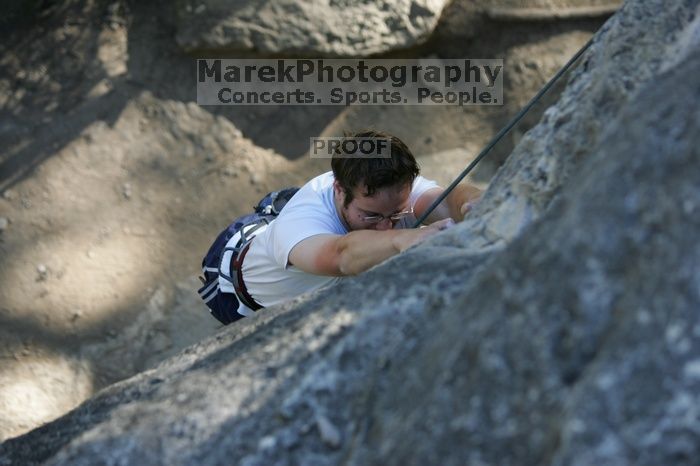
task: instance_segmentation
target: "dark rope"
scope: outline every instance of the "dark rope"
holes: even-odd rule
[[[529,102],[506,126],[499,131],[499,132],[479,154],[469,165],[444,191],[416,222],[413,226],[413,229],[421,225],[429,215],[447,196],[473,169],[491,150],[502,138],[506,134],[511,130],[534,105],[552,86],[578,59],[592,44],[593,40],[592,37],[557,73]]]

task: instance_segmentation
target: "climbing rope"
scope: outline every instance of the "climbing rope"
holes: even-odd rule
[[[503,128],[499,132],[468,166],[444,191],[423,214],[412,227],[415,228],[421,225],[429,215],[447,196],[473,169],[491,150],[522,118],[552,86],[579,58],[592,44],[593,40],[592,37],[557,73],[551,80],[544,85],[540,90],[516,116]]]

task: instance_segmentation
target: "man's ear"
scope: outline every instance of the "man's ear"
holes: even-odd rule
[[[338,181],[336,180],[334,180],[333,185],[334,192],[336,197],[339,198],[341,194],[343,194],[344,193]]]

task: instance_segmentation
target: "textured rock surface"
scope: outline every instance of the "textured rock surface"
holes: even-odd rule
[[[502,245],[516,236],[548,207],[553,197],[582,160],[591,156],[597,149],[603,132],[612,120],[616,118],[642,86],[653,81],[668,61],[681,61],[696,47],[690,38],[679,40],[683,30],[690,37],[698,26],[686,27],[696,15],[697,0],[687,0],[670,3],[656,0],[642,2],[627,2],[618,13],[603,26],[589,50],[582,58],[559,102],[547,110],[540,124],[526,134],[492,183],[500,189],[490,189],[481,204],[480,213],[470,223],[469,229],[476,233],[460,240],[453,234],[444,235],[437,243],[462,244],[466,247],[479,249],[485,244]]]
[[[92,465],[97,464],[490,464],[507,465],[540,464],[696,464],[700,449],[700,251],[696,245],[700,229],[700,109],[700,81],[688,78],[700,74],[700,20],[687,21],[697,2],[675,5],[684,11],[670,9],[660,1],[629,3],[602,31],[584,69],[575,75],[557,110],[571,117],[552,128],[552,112],[522,143],[516,161],[530,178],[507,166],[493,184],[475,220],[458,225],[436,241],[413,250],[335,288],[262,313],[192,347],[157,368],[106,389],[69,415],[19,438],[0,444],[0,464]],[[484,233],[478,228],[507,210],[493,199],[517,199],[533,213],[497,238],[503,247],[483,248],[479,255],[467,244]],[[574,127],[596,120],[605,117],[569,157],[552,149],[532,154],[533,165],[525,165],[523,152],[527,145],[578,134]],[[618,45],[611,37],[626,39],[635,26],[642,44],[653,39],[642,32],[674,33],[664,53]],[[625,93],[604,92],[593,106],[586,89],[600,89],[617,81],[619,68],[648,75]],[[674,20],[676,29],[653,26]]]
[[[232,2],[217,0],[188,0],[180,4],[177,42],[185,51],[202,50],[213,50],[246,51],[262,55],[281,54],[299,54],[350,57],[371,55],[414,46],[423,42],[432,31],[446,2],[442,0],[407,0],[371,2],[356,0],[324,1],[276,0],[239,0]]]
[[[694,218],[700,207],[698,151],[700,116],[697,106],[684,106],[684,101],[700,99],[700,83],[684,79],[700,71],[700,54],[696,51],[682,67],[665,73],[653,84],[641,88],[637,98],[604,133],[593,156],[581,164],[578,173],[547,213],[476,274],[452,309],[426,325],[424,345],[412,354],[411,362],[389,372],[381,384],[403,390],[381,392],[369,410],[373,415],[373,431],[357,443],[367,447],[358,454],[356,464],[429,464],[698,464],[700,417],[698,392],[700,353],[700,273],[694,237],[700,232],[700,222]],[[408,380],[432,381],[431,386],[404,383]],[[672,98],[665,90],[679,83]]]

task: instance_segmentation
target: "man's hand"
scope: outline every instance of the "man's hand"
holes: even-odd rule
[[[456,221],[462,221],[464,217],[480,199],[483,191],[475,186],[465,183],[456,186],[447,196],[431,213],[427,218],[427,222],[433,222],[450,217]],[[444,192],[443,188],[436,187],[425,192],[417,201],[414,208],[416,213],[416,217],[420,217],[427,208],[432,205],[437,198]]]
[[[448,218],[446,219],[440,220],[420,228],[411,230],[404,230],[407,234],[402,234],[395,237],[394,243],[398,250],[402,252],[411,247],[422,242],[440,232],[456,224],[452,218]]]
[[[481,199],[483,192],[479,192],[476,196],[471,198],[462,204],[460,208],[460,213],[463,218],[472,210]]]

